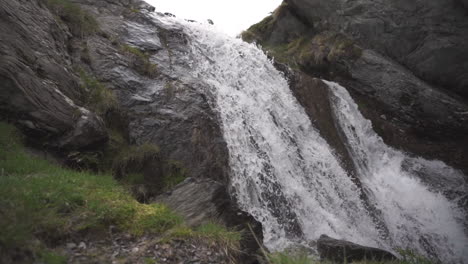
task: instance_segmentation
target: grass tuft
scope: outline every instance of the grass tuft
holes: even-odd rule
[[[110,111],[118,109],[118,102],[116,97],[112,91],[104,86],[104,85],[95,78],[89,75],[83,70],[79,70],[80,77],[83,83],[83,87],[86,91],[85,105],[100,116],[103,116]]]
[[[137,145],[128,146],[120,151],[119,155],[115,158],[112,167],[115,176],[119,179],[135,173],[141,173],[146,163],[160,158],[159,151],[160,153],[159,147],[153,144],[146,143],[141,145],[135,146]]]
[[[124,53],[129,55],[132,56],[134,66],[137,71],[138,72],[143,75],[151,78],[156,77],[158,73],[157,66],[157,65],[152,63],[150,60],[150,55],[143,51],[135,47],[125,44],[121,45],[121,49]]]
[[[88,35],[96,33],[99,29],[99,25],[95,18],[90,14],[84,10],[77,4],[73,3],[69,0],[41,0],[49,9],[50,11],[56,15],[69,26],[70,30],[74,36],[80,37],[82,38]]]

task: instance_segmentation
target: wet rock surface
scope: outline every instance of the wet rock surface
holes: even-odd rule
[[[101,81],[109,85],[118,96],[121,105],[125,108],[129,118],[129,131],[130,141],[137,144],[148,143],[154,143],[160,147],[162,156],[170,160],[181,161],[188,170],[191,177],[206,177],[223,181],[227,181],[227,150],[217,120],[200,88],[204,86],[203,80],[194,79],[188,76],[187,69],[186,53],[188,49],[186,38],[181,30],[170,28],[157,20],[151,18],[151,14],[144,11],[127,14],[124,21],[112,10],[102,10],[93,4],[88,7],[91,11],[95,13],[103,31],[109,36],[118,36],[120,44],[114,45],[107,39],[100,36],[95,36],[88,41],[89,51],[92,58],[91,67],[96,74],[101,77]],[[126,45],[136,48],[148,55],[148,63],[154,64],[155,72],[151,77],[138,71],[135,66],[135,57],[121,52],[122,45]]]
[[[334,239],[323,234],[317,241],[317,248],[321,259],[335,262],[336,263],[349,263],[355,261],[392,261],[397,260],[396,256],[389,252],[376,248],[362,246],[351,242],[342,240]]]

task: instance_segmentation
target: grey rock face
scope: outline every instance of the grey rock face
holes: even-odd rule
[[[112,50],[105,54],[97,41],[91,46],[92,53],[96,54],[97,59],[93,62],[93,66],[105,82],[111,83],[119,97],[122,104],[128,111],[130,122],[130,137],[132,141],[138,143],[150,142],[161,146],[162,156],[172,159],[182,161],[192,177],[209,177],[223,181],[227,181],[227,150],[217,120],[200,88],[204,86],[204,81],[187,77],[187,66],[184,58],[188,49],[187,42],[183,33],[173,29],[167,28],[142,14],[137,15],[141,16],[113,30],[123,32],[123,41],[150,54],[150,62],[156,65],[157,73],[156,78],[148,78],[131,69],[129,59],[118,55]]]
[[[177,186],[174,190],[169,193],[158,196],[155,201],[160,203],[164,203],[180,215],[187,219],[187,225],[195,227],[207,223],[220,217],[220,213],[219,209],[224,201],[220,200],[216,200],[217,194],[224,189],[223,185],[213,181],[208,180],[204,181],[196,181],[190,178],[189,177],[186,181]]]
[[[151,18],[152,7],[140,0],[92,0],[76,0],[75,3],[95,17],[99,25],[99,33],[83,38],[73,36],[65,23],[61,23],[41,2],[0,1],[0,59],[0,112],[24,127],[35,137],[41,135],[49,145],[63,149],[85,148],[106,141],[107,135],[103,120],[83,106],[83,92],[75,68],[80,67],[94,73],[100,82],[116,94],[121,106],[128,116],[130,140],[134,144],[151,143],[161,146],[161,155],[167,159],[181,161],[192,177],[210,177],[227,182],[227,150],[216,119],[205,98],[198,88],[204,86],[203,81],[186,77],[187,66],[184,58],[188,47],[183,33]],[[123,50],[125,45],[131,46],[148,56],[148,61]],[[152,64],[153,74],[144,74],[144,69]],[[85,64],[82,60],[85,49],[87,60]]]
[[[448,1],[442,0],[426,1],[422,0],[414,1],[380,1],[362,0],[357,1],[335,0],[328,1],[318,0],[286,0],[295,13],[305,19],[317,30],[331,30],[344,33],[359,43],[362,47],[372,49],[390,58],[407,67],[420,78],[430,83],[455,92],[467,98],[468,94],[468,51],[465,46],[468,41],[468,19],[466,15],[466,1]]]
[[[389,252],[376,248],[362,246],[351,242],[342,240],[334,239],[325,235],[321,235],[317,242],[317,248],[320,255],[321,259],[328,260],[338,263],[349,263],[355,261],[393,261],[398,259],[394,255]]]
[[[70,33],[65,27],[57,22],[52,14],[35,1],[25,4],[18,1],[0,1],[0,111],[23,126],[32,134],[47,136],[51,145],[63,148],[83,148],[107,140],[107,134],[102,120],[94,114],[79,106],[80,88],[77,76],[73,74],[71,67],[71,61],[67,51],[68,40]]]

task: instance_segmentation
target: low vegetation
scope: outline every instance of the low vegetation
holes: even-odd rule
[[[0,122],[0,166],[2,175],[0,179],[0,209],[2,216],[0,222],[2,229],[0,233],[0,245],[19,246],[26,244],[36,236],[48,238],[59,234],[63,236],[74,232],[114,225],[118,226],[122,230],[137,234],[148,232],[163,232],[181,223],[181,219],[169,211],[165,206],[156,204],[150,205],[141,204],[134,200],[130,194],[109,175],[100,175],[83,172],[78,172],[63,168],[41,159],[29,156],[21,146],[21,140],[14,129],[8,125]]]
[[[183,229],[187,239],[201,239],[208,240],[218,243],[228,244],[233,247],[237,246],[240,239],[240,234],[228,231],[224,228],[213,224],[202,226],[195,230],[184,227],[182,218],[175,214],[165,206],[161,204],[142,204],[137,202],[126,189],[115,180],[110,174],[95,174],[87,172],[78,172],[65,168],[46,160],[29,155],[23,146],[21,136],[15,128],[5,123],[0,123],[0,216],[0,252],[9,252],[21,250],[29,252],[37,259],[42,259],[47,263],[63,263],[63,258],[47,250],[48,246],[59,243],[73,234],[83,234],[87,232],[100,233],[105,233],[111,225],[117,227],[118,230],[138,236],[145,234],[161,235],[165,233],[176,233]],[[141,149],[141,156],[151,156],[158,151],[152,147],[146,146]],[[134,159],[125,156],[125,160]]]
[[[158,73],[157,69],[157,65],[152,63],[150,60],[150,55],[144,51],[143,51],[138,48],[131,46],[127,44],[122,44],[121,47],[122,52],[131,56],[132,57],[132,61],[135,68],[139,73],[145,76],[152,78],[156,77]]]
[[[116,97],[112,91],[104,86],[101,82],[81,69],[79,72],[82,81],[85,106],[94,112],[103,117],[108,111],[114,110],[118,108],[118,102]]]
[[[241,34],[243,40],[251,43],[254,42],[258,44],[272,57],[279,62],[285,64],[294,69],[299,69],[312,74],[321,76],[334,75],[349,75],[349,66],[352,62],[361,57],[362,53],[362,49],[351,40],[342,34],[328,31],[319,32],[313,31],[289,32],[283,33],[281,37],[273,33],[279,23],[288,23],[288,21],[280,21],[288,12],[287,4],[282,4],[273,14],[267,17],[260,22],[252,26]]]
[[[159,151],[160,152],[158,147],[152,144],[147,143],[140,145],[129,146],[121,150],[119,154],[116,158],[113,163],[113,170],[117,178],[121,178],[130,173],[135,173],[140,172],[144,167],[145,163],[160,159]]]
[[[99,31],[99,27],[98,23],[94,17],[84,10],[77,4],[73,3],[69,0],[41,0],[49,9],[52,13],[59,17],[63,22],[67,24],[71,31],[74,36],[82,38],[88,35],[93,34]]]

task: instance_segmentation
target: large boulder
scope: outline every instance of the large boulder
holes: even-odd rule
[[[235,202],[230,197],[224,184],[211,180],[207,179],[200,180],[189,178],[177,186],[171,191],[155,198],[154,202],[163,203],[167,205],[185,219],[187,224],[193,227],[212,222],[218,222],[230,228],[238,230],[242,232],[241,251],[239,255],[239,263],[251,264],[257,263],[255,255],[259,253],[259,246],[257,240],[262,241],[263,237],[261,224],[255,220],[252,216],[239,210]]]
[[[396,256],[389,252],[381,249],[359,245],[348,241],[335,239],[325,235],[321,235],[317,242],[317,249],[319,253],[321,259],[331,261],[335,263],[347,263],[363,261],[393,261],[398,260]]]

